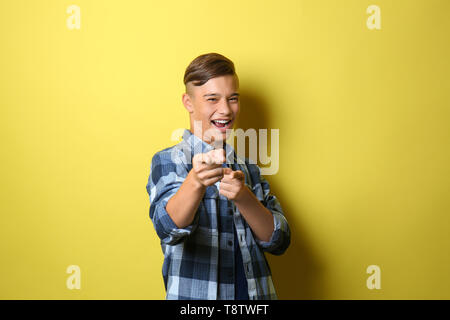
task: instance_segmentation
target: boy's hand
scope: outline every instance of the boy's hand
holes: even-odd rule
[[[246,188],[245,181],[245,174],[240,170],[234,171],[230,168],[223,168],[224,176],[219,186],[219,193],[226,197],[230,200],[239,200],[243,193]]]
[[[201,154],[197,154],[192,158],[193,166],[193,173],[196,179],[202,186],[206,187],[212,185],[224,177],[223,171],[222,164],[226,161],[224,149],[215,149],[205,153]]]

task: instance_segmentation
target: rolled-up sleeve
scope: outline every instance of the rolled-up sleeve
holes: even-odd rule
[[[273,213],[274,229],[272,235],[269,241],[263,241],[256,239],[257,242],[262,249],[262,250],[270,253],[276,255],[280,255],[284,253],[290,244],[290,229],[287,220],[284,215],[284,213],[278,200],[275,196],[270,193],[270,186],[268,181],[262,176],[260,176],[261,185],[263,196],[264,198],[262,202],[265,207]],[[259,186],[257,184],[257,189]]]
[[[166,153],[157,153],[153,156],[148,181],[146,188],[149,195],[150,201],[149,215],[157,234],[163,243],[173,245],[182,241],[194,231],[198,221],[198,217],[195,218],[192,224],[184,228],[178,228],[173,221],[166,210],[166,206],[171,197],[177,192],[184,181],[188,173],[186,168],[181,164],[177,164],[171,161],[170,154]]]

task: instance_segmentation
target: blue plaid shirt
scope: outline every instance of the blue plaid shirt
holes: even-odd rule
[[[230,145],[225,144],[227,162],[223,167],[231,165],[234,170],[242,170],[245,174],[245,182],[247,186],[273,215],[274,223],[274,230],[270,240],[266,242],[257,239],[233,202],[219,193],[219,182],[206,188],[205,194],[197,210],[193,223],[185,228],[178,228],[168,214],[165,208],[168,201],[178,190],[192,167],[192,157],[198,153],[205,153],[215,148],[193,134],[185,128],[182,142],[158,152],[152,158],[150,173],[146,187],[150,200],[149,214],[161,243],[164,260],[162,271],[166,292],[166,299],[212,299],[235,300],[235,273],[234,232],[236,232],[243,261],[250,299],[277,299],[269,267],[264,252],[279,255],[285,252],[290,243],[290,230],[279,202],[275,196],[270,194],[269,182],[260,174],[260,168],[255,164],[249,162],[248,158],[241,160]]]

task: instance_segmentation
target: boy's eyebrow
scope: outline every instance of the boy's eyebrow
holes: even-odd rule
[[[203,95],[203,97],[212,96],[220,96],[220,94],[216,93],[211,93]],[[230,95],[231,96],[239,96],[240,94],[236,92]]]

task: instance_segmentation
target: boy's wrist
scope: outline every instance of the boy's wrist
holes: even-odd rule
[[[235,197],[234,202],[237,204],[235,205],[239,205],[242,203],[248,201],[248,199],[251,199],[251,195],[252,193],[248,187],[246,186],[248,185],[244,185],[243,187],[236,198]]]
[[[207,190],[206,189],[206,185],[205,187],[197,177],[193,169],[192,168],[188,174],[187,179],[189,179],[190,185],[196,190],[200,192]]]

